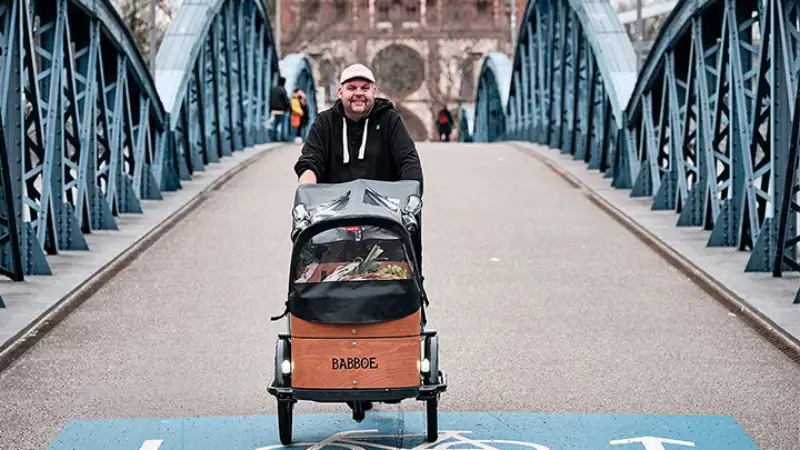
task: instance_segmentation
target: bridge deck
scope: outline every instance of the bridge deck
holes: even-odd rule
[[[431,322],[441,333],[441,354],[451,384],[440,405],[441,411],[534,411],[587,413],[712,414],[731,415],[762,449],[791,448],[796,444],[800,394],[798,366],[744,324],[543,163],[508,144],[420,144],[426,178],[424,252]],[[19,450],[44,448],[71,419],[275,414],[275,402],[264,390],[272,367],[273,341],[284,325],[268,319],[281,312],[287,281],[289,207],[295,180],[290,169],[300,149],[294,145],[274,150],[210,195],[208,200],[61,323],[0,376],[0,439]],[[322,405],[300,402],[295,413],[347,411],[343,405]],[[378,409],[395,415],[420,410],[421,404],[406,401],[402,406],[378,405]],[[277,442],[276,433],[262,439]]]

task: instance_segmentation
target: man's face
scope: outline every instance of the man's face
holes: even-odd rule
[[[338,90],[338,96],[342,101],[345,111],[350,115],[360,117],[364,115],[370,111],[374,103],[376,89],[374,84],[367,80],[357,79],[346,81]]]

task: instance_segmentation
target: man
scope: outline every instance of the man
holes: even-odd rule
[[[375,78],[371,70],[361,64],[353,64],[345,69],[340,76],[340,85],[337,92],[339,98],[331,108],[319,114],[312,125],[294,169],[299,178],[299,184],[338,183],[361,179],[369,179],[385,181],[419,180],[421,192],[423,179],[420,161],[415,145],[399,114],[388,99],[376,98]],[[422,264],[421,240],[417,236],[415,243],[420,269]],[[372,402],[362,402],[362,409],[372,410]],[[347,402],[351,408],[356,408],[352,402]]]
[[[285,88],[285,78],[280,76],[277,86],[272,87],[270,94],[271,126],[271,140],[274,142],[285,140],[286,122],[286,113],[289,109],[289,100]]]
[[[375,79],[371,70],[361,64],[353,64],[342,72],[337,93],[339,98],[331,108],[320,113],[312,125],[294,169],[300,184],[327,183],[336,183],[362,179],[368,179],[385,181],[418,180],[422,191],[423,178],[419,157],[414,143],[399,114],[389,100],[376,97]]]

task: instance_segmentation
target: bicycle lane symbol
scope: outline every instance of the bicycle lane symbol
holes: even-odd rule
[[[337,433],[322,441],[290,444],[288,447],[308,447],[304,450],[319,450],[328,446],[345,448],[349,450],[366,450],[371,448],[381,450],[406,450],[403,448],[366,441],[372,439],[424,438],[425,434],[405,434],[401,435],[381,434],[368,434],[377,432],[377,430],[364,430],[362,431],[350,431]],[[472,433],[468,431],[441,431],[439,440],[432,442],[426,442],[407,450],[447,450],[455,445],[464,444],[471,444],[476,447],[459,447],[459,450],[501,450],[496,447],[488,444],[503,444],[531,448],[535,450],[551,450],[550,448],[541,444],[512,440],[476,440],[462,435]],[[667,450],[664,444],[687,447],[696,447],[694,442],[648,436],[608,441],[610,445],[641,444],[645,450]],[[140,450],[159,450],[163,440],[149,440],[144,442]],[[260,447],[254,450],[274,450],[287,447],[282,445],[276,445]]]
[[[481,440],[472,439],[463,435],[471,433],[471,431],[457,431],[443,430],[439,432],[439,439],[434,442],[425,442],[419,445],[408,448],[392,446],[368,441],[374,439],[399,439],[424,438],[426,434],[373,434],[379,430],[361,430],[337,433],[322,441],[314,442],[295,443],[285,446],[281,444],[261,447],[253,450],[274,450],[293,447],[305,447],[304,450],[319,450],[328,446],[344,448],[350,450],[366,450],[370,449],[385,450],[446,450],[458,444],[458,450],[502,450],[490,444],[501,444],[531,448],[535,450],[553,450],[544,445],[529,442],[512,440],[491,440],[487,439]],[[466,444],[471,444],[475,447],[462,447]]]

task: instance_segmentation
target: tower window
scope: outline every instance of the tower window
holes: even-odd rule
[[[417,13],[418,13],[417,5],[414,1],[409,1],[406,5],[406,13],[408,18],[416,18]]]
[[[389,15],[390,5],[388,0],[378,0],[378,21],[389,21]]]
[[[335,0],[334,3],[336,14],[337,20],[342,20],[346,19],[347,15],[347,0]]]

